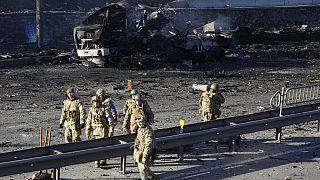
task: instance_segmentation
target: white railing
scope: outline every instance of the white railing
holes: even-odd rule
[[[320,100],[320,84],[318,85],[313,85],[297,87],[287,88],[282,88],[282,90],[275,93],[270,100],[270,104],[272,108],[280,108],[280,109],[285,105],[293,105],[312,102]]]
[[[316,85],[313,85],[297,87],[288,88],[284,87],[279,91],[278,91],[271,97],[270,102],[271,107],[274,108],[279,109],[279,116],[281,117],[283,114],[283,110],[284,106],[291,105],[293,105],[305,103],[309,103],[320,100],[320,94],[319,96],[320,90],[320,84]],[[278,127],[277,129],[276,127],[276,138],[277,140],[281,141],[282,129],[282,127]]]

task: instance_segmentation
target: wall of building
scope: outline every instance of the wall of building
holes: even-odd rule
[[[262,7],[283,6],[287,6],[308,5],[313,5],[320,4],[320,0],[187,0],[183,1],[179,0],[181,1],[175,1],[171,4],[179,5],[180,7],[187,6],[191,8],[225,8],[223,7],[227,6],[230,8],[239,7]]]
[[[232,29],[238,26],[242,26],[260,28],[272,27],[301,25],[306,24],[312,26],[320,26],[320,6],[315,6],[311,7],[289,7],[267,8],[257,8],[259,9],[251,8],[229,9],[193,9],[181,9],[175,10],[175,14],[173,18],[179,28],[186,28],[186,22],[191,21],[195,27],[199,27],[209,22],[216,21],[216,26],[220,26],[224,29]]]

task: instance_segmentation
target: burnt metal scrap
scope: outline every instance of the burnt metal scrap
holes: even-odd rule
[[[185,30],[180,30],[175,27],[175,22],[169,17],[174,13],[174,9],[165,7],[155,8],[148,8],[141,6],[134,7],[125,2],[119,2],[110,4],[102,8],[84,20],[81,25],[74,28],[74,40],[78,57],[84,61],[88,61],[92,62],[98,66],[104,66],[108,64],[116,65],[126,69],[130,68],[136,65],[143,66],[156,63],[159,60],[174,63],[184,60],[203,61],[218,59],[224,56],[224,48],[228,46],[228,41],[232,35],[232,30],[226,31],[215,28],[215,21],[200,27],[194,27],[191,21],[187,22]]]

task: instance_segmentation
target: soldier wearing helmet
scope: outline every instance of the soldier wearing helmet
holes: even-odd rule
[[[217,83],[213,83],[211,86],[210,92],[213,94],[213,102],[212,100],[213,113],[215,118],[219,118],[221,115],[221,110],[220,112],[221,104],[222,104],[226,101],[225,100],[224,96],[220,93],[219,89],[219,85]]]
[[[97,96],[93,96],[91,100],[92,106],[90,108],[86,122],[86,137],[89,141],[91,138],[91,134],[93,135],[94,139],[98,139],[108,137],[109,125],[110,124],[112,123],[113,119],[111,112],[107,109],[103,107],[101,102],[98,98]],[[100,165],[104,165],[106,164],[106,160],[102,160],[98,161],[95,161],[95,167],[100,167]]]
[[[149,123],[153,123],[154,121],[154,115],[151,109],[146,100],[145,101],[140,93],[137,94],[133,96],[134,104],[131,105],[126,112],[125,117],[123,123],[122,129],[127,133],[136,133],[138,128],[137,125],[136,121],[136,117],[139,115],[141,115],[145,116],[147,122]]]
[[[109,132],[108,137],[112,137],[114,132],[114,128],[117,121],[117,112],[116,107],[110,96],[107,95],[104,89],[98,89],[95,96],[101,101],[103,107],[107,109],[107,110],[111,112],[113,119],[112,123],[110,124],[109,125]]]
[[[126,100],[126,102],[123,108],[123,114],[125,115],[129,107],[134,104],[134,100],[133,97],[137,94],[139,93],[137,89],[131,89],[130,94],[131,98],[130,96],[130,99]]]
[[[65,142],[67,143],[81,141],[80,134],[81,136],[81,128],[83,128],[85,123],[84,119],[86,114],[83,106],[79,98],[77,96],[76,98],[75,90],[72,88],[68,88],[66,91],[67,97],[68,98],[63,101],[63,106],[61,115],[60,120],[60,128],[66,127],[65,128]]]
[[[219,91],[219,87],[218,84],[214,83],[212,84],[207,86],[207,88],[205,92],[203,92],[200,98],[199,103],[199,111],[201,115],[202,119],[202,120],[207,121],[213,120],[221,116],[221,112],[220,110],[221,104],[225,102],[225,100],[223,96]]]
[[[159,179],[159,177],[153,173],[150,169],[150,167],[153,163],[153,154],[155,142],[154,132],[153,130],[146,121],[146,117],[142,115],[138,115],[135,119],[136,122],[138,127],[137,135],[134,146],[134,152],[133,157],[135,162],[137,162],[140,173],[140,175],[141,179],[145,180],[146,179]]]

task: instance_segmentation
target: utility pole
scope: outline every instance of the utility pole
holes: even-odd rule
[[[37,48],[40,49],[41,49],[42,45],[42,35],[41,20],[41,0],[36,0],[36,38]]]

